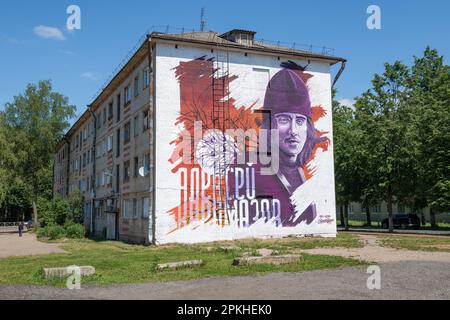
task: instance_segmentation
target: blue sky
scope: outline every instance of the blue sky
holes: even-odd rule
[[[314,1],[297,0],[293,1],[203,1],[97,0],[76,1],[56,0],[26,1],[22,0],[2,0],[0,6],[0,108],[16,94],[23,92],[27,83],[36,82],[41,79],[51,79],[55,90],[68,96],[71,103],[77,106],[80,115],[114,70],[146,31],[154,25],[170,25],[174,27],[199,28],[200,8],[206,7],[207,29],[222,32],[235,28],[251,29],[257,32],[256,37],[275,41],[303,43],[334,48],[336,55],[348,58],[347,67],[337,85],[339,99],[351,100],[370,87],[370,81],[374,73],[382,72],[384,62],[392,62],[397,59],[409,65],[413,60],[413,55],[421,55],[427,45],[434,47],[448,60],[450,52],[450,0],[407,1],[352,0],[342,1],[328,0]],[[81,8],[81,30],[67,31],[66,26],[67,14],[65,9],[73,3]],[[381,30],[369,30],[366,26],[367,15],[366,10],[371,3],[381,7]]]

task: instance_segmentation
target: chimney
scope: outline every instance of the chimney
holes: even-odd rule
[[[219,36],[222,38],[228,41],[237,43],[238,44],[248,46],[252,46],[253,44],[254,36],[257,32],[247,30],[235,29],[232,30],[227,32]]]

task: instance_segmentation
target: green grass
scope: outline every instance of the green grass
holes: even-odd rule
[[[412,250],[419,251],[444,252],[450,252],[450,238],[440,237],[397,237],[390,236],[386,237],[380,237],[382,246],[391,247],[391,248]]]
[[[292,238],[261,240],[244,240],[193,245],[170,245],[154,247],[147,247],[108,241],[98,242],[91,240],[68,240],[61,247],[69,253],[0,259],[0,284],[23,284],[65,286],[65,280],[57,279],[47,280],[43,278],[42,267],[65,267],[71,265],[93,265],[96,269],[96,274],[92,276],[83,278],[82,284],[105,285],[119,283],[135,283],[193,279],[210,277],[248,275],[257,273],[274,272],[298,272],[318,269],[339,268],[337,267],[364,265],[360,261],[340,257],[303,254],[303,261],[282,265],[260,265],[232,266],[232,260],[246,252],[254,252],[259,248],[269,248],[275,250],[279,253],[286,253],[296,249],[305,249],[321,247],[358,247],[362,245],[353,235],[346,234],[333,238]],[[161,263],[195,259],[203,259],[205,264],[201,266],[177,270],[156,271],[156,264]],[[236,250],[226,251],[219,248],[225,245],[229,246],[234,245],[240,247]]]

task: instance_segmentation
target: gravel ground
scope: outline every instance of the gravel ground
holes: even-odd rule
[[[0,233],[0,258],[15,256],[24,256],[45,254],[56,253],[63,253],[67,252],[61,249],[60,249],[58,244],[53,244],[40,242],[36,240],[36,235],[32,233],[24,233],[21,238],[17,233]]]
[[[20,286],[0,286],[0,299],[136,299],[201,300],[214,299],[227,300],[237,300],[246,299],[250,300],[329,299],[384,299],[388,300],[399,299],[450,299],[450,264],[441,262],[400,262],[380,264],[381,274],[381,290],[368,290],[366,284],[368,275],[365,268],[347,268],[331,270],[312,271],[301,273],[274,273],[257,276],[217,278],[163,283],[127,285],[117,285],[105,287],[82,286],[81,290],[58,289],[46,287]]]
[[[401,250],[380,246],[378,238],[376,236],[368,235],[359,235],[360,239],[365,242],[365,246],[362,248],[351,248],[347,249],[337,248],[320,248],[301,251],[313,254],[333,255],[338,256],[349,257],[372,262],[381,263],[405,261],[418,261],[441,262],[450,263],[450,253],[444,252],[429,252],[419,251]]]

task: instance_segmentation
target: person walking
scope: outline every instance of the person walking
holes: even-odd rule
[[[19,233],[19,237],[22,237],[23,230],[24,228],[24,224],[22,220],[19,224],[18,229]]]

